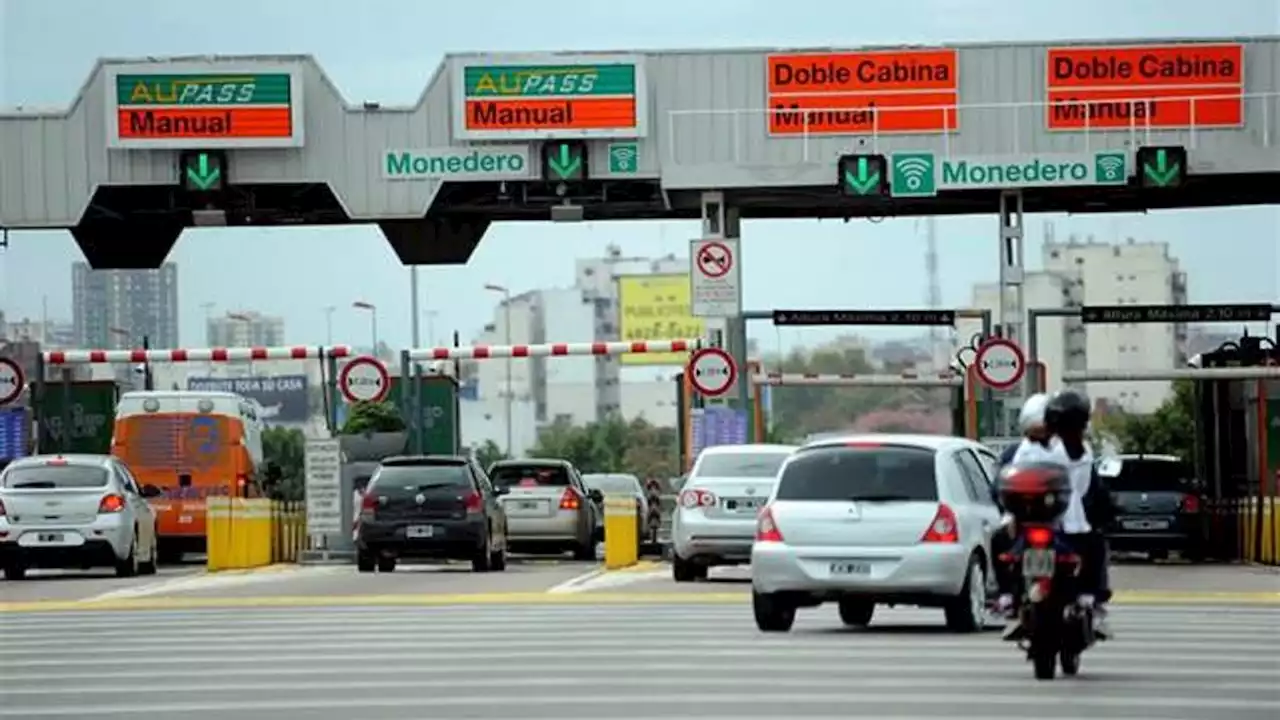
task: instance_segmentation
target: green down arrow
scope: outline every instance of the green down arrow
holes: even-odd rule
[[[844,179],[846,183],[855,193],[864,195],[871,194],[872,190],[880,185],[880,171],[871,171],[867,157],[861,157],[857,159],[856,173],[845,170]]]
[[[1154,166],[1150,163],[1145,164],[1144,173],[1155,187],[1165,187],[1173,184],[1179,173],[1181,166],[1177,163],[1169,164],[1168,154],[1166,150],[1160,148],[1156,153],[1156,159]]]
[[[186,170],[187,177],[192,185],[201,190],[208,190],[219,182],[222,170],[218,167],[210,167],[210,159],[209,155],[201,153],[198,158],[198,164],[194,167],[188,166]]]
[[[558,157],[553,157],[548,161],[548,165],[551,170],[562,179],[567,179],[577,174],[582,164],[582,157],[572,155],[570,146],[566,144],[559,145],[559,152]]]

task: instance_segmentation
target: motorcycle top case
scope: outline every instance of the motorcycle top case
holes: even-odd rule
[[[1058,465],[1042,463],[1007,466],[1001,471],[997,480],[997,490],[1002,506],[1020,523],[1054,523],[1066,512],[1071,495],[1070,479],[1066,469]]]

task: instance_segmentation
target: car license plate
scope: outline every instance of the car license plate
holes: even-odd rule
[[[726,509],[736,511],[754,511],[759,509],[762,505],[762,501],[754,499],[730,499],[726,501]]]
[[[52,533],[46,532],[37,534],[37,541],[42,544],[61,544],[65,541],[65,537],[63,533]]]
[[[1122,522],[1123,528],[1129,530],[1160,530],[1169,528],[1169,522],[1166,520],[1126,520]]]
[[[517,504],[517,509],[524,510],[531,510],[535,511],[541,509],[542,503],[535,501],[522,501]]]
[[[871,572],[871,567],[869,563],[850,562],[832,562],[830,565],[830,575],[837,575],[846,576],[855,575],[869,575]]]
[[[1055,554],[1053,550],[1035,549],[1030,549],[1023,552],[1022,565],[1022,570],[1024,577],[1033,578],[1051,578],[1054,572],[1055,562]]]
[[[410,538],[431,538],[434,534],[434,526],[409,526],[406,530],[406,536]]]

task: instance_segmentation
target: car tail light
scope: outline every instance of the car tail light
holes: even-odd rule
[[[376,513],[376,510],[379,504],[379,498],[373,494],[367,493],[361,497],[360,508],[361,508],[360,517],[360,521],[372,521]]]
[[[958,528],[955,514],[948,505],[940,503],[937,511],[929,526],[921,538],[921,542],[938,543],[955,543],[959,542]]]
[[[581,506],[581,498],[574,488],[570,487],[565,490],[561,497],[559,505],[559,510],[578,510]]]
[[[123,496],[115,494],[107,494],[101,500],[98,509],[98,514],[106,514],[117,513],[123,511],[125,504]]]
[[[482,512],[484,503],[482,495],[478,492],[472,491],[464,497],[464,502],[467,513],[478,513]]]
[[[770,508],[767,505],[759,514],[757,520],[757,526],[755,538],[755,542],[765,542],[784,543],[785,541],[780,531],[777,526]]]
[[[692,509],[698,507],[714,507],[717,503],[717,498],[714,493],[706,490],[694,489],[683,491],[680,495],[680,502],[681,506],[687,509]]]
[[[1027,541],[1032,547],[1039,548],[1045,548],[1052,544],[1053,537],[1053,533],[1051,529],[1037,526],[1028,528],[1025,534]]]
[[[1199,498],[1194,495],[1185,495],[1182,500],[1181,507],[1182,512],[1189,514],[1195,514],[1199,512],[1201,504]]]

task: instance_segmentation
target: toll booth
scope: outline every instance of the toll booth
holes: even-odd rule
[[[1274,448],[1280,441],[1280,381],[1261,379],[1214,379],[1193,381],[1195,448],[1194,466],[1205,487],[1206,508],[1208,513],[1206,556],[1212,559],[1231,561],[1243,559],[1247,542],[1257,549],[1272,540],[1264,538],[1260,513],[1249,510],[1275,502],[1277,491],[1274,478],[1280,455]],[[1280,366],[1280,351],[1269,338],[1244,337],[1237,343],[1228,343],[1200,356],[1199,365],[1203,369],[1257,367],[1271,364]]]

